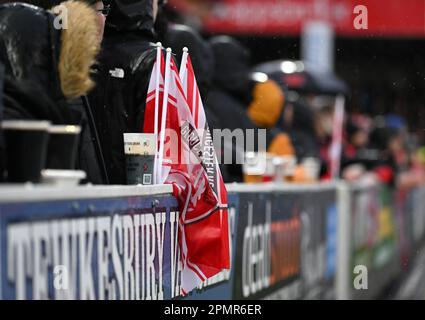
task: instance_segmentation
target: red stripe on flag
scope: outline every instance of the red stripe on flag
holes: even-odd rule
[[[147,99],[156,94],[156,90],[151,91],[149,94],[148,92]],[[160,92],[163,92],[164,87],[161,85],[158,87],[160,88]]]
[[[176,104],[177,104],[177,99],[173,96],[170,94],[169,94],[168,98],[173,102]]]
[[[173,65],[172,63],[171,68],[171,69],[174,74],[174,78],[176,86],[180,93],[183,97],[186,97],[186,94],[185,94],[183,89],[181,85],[180,76],[179,78],[179,73],[174,63]]]
[[[200,91],[196,90],[197,91],[196,96],[196,105],[194,113],[194,119],[196,127],[197,128],[199,128],[199,109],[200,97],[199,92]]]
[[[180,82],[179,79],[178,73],[175,73],[175,82],[178,90],[183,97],[186,97],[186,94],[185,94]]]

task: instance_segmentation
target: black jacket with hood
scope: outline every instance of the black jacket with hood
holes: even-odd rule
[[[232,154],[249,151],[259,151],[258,140],[258,127],[249,117],[247,113],[248,106],[252,100],[252,93],[255,83],[251,78],[250,55],[249,51],[240,43],[236,40],[227,36],[218,36],[210,39],[210,44],[214,54],[215,63],[213,75],[213,81],[207,96],[206,103],[208,107],[218,118],[217,122],[213,124],[215,129],[230,129],[231,131],[239,129],[245,130],[250,129],[255,131],[255,141],[253,150],[248,150],[246,144],[243,150],[232,141],[224,142],[229,148],[231,144]],[[237,164],[225,165],[230,177],[227,182],[242,182],[242,166]],[[266,150],[274,138],[279,132],[272,130],[266,130]]]
[[[311,157],[320,158],[319,142],[316,137],[315,126],[314,121],[314,112],[310,106],[300,102],[291,102],[293,106],[293,121],[288,131],[293,143],[295,149],[296,155],[298,159],[303,159],[307,157]]]
[[[209,127],[212,134],[214,128],[220,128],[220,121],[218,115],[210,108],[206,102],[206,98],[212,81],[214,65],[214,55],[210,45],[207,41],[205,41],[197,31],[186,25],[174,24],[169,24],[165,31],[163,31],[163,36],[162,40],[165,47],[171,47],[176,56],[177,63],[180,65],[184,46],[188,48],[199,90],[204,104],[204,108]],[[228,182],[229,178],[226,166],[221,166],[221,172],[224,180]],[[221,145],[221,150],[216,150],[218,159],[223,153],[223,145]]]
[[[65,3],[73,16],[71,24],[64,35],[61,30],[54,28],[54,15],[45,9],[56,3],[52,2],[46,2],[46,8],[42,8],[24,4],[9,4],[0,7],[0,24],[3,31],[0,35],[0,59],[5,65],[6,78],[4,88],[4,102],[5,106],[4,117],[8,119],[43,119],[48,120],[55,124],[76,124],[82,127],[78,159],[76,167],[87,172],[88,181],[95,183],[103,183],[105,178],[101,165],[101,150],[96,150],[94,138],[97,134],[93,132],[94,124],[89,126],[89,118],[83,104],[83,98],[75,98],[79,106],[75,108],[75,103],[68,100],[88,91],[94,83],[88,78],[90,73],[82,74],[82,65],[93,62],[98,50],[98,45],[91,45],[96,38],[96,24],[94,14],[84,3]],[[59,70],[62,65],[62,76]]]
[[[198,86],[204,104],[204,108],[211,132],[215,128],[220,128],[219,118],[206,102],[209,90],[210,89],[214,72],[213,72],[215,64],[214,55],[210,44],[202,38],[200,34],[195,30],[188,26],[179,24],[169,24],[162,41],[165,47],[171,47],[176,58],[178,65],[181,63],[183,48],[187,47],[189,51],[190,56]]]
[[[40,8],[23,4],[7,4],[0,7],[0,58],[5,67],[4,102],[5,109],[4,114],[4,119],[42,119],[49,120],[55,124],[68,124],[77,122],[76,116],[66,107],[66,100],[62,91],[59,76],[58,65],[61,43],[60,38],[61,32],[53,27],[54,15]]]
[[[93,107],[95,117],[109,178],[111,184],[126,184],[126,176],[123,137],[124,132],[142,132],[143,128],[145,102],[152,68],[156,58],[153,40],[153,29],[154,21],[153,17],[152,0],[129,1],[121,0],[112,0],[111,5],[111,11],[107,19],[105,31],[105,36],[99,61],[99,67],[96,78],[98,87],[88,96]]]

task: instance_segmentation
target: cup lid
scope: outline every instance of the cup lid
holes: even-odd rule
[[[58,134],[78,134],[81,132],[81,128],[80,126],[72,125],[50,125],[48,129],[49,133]]]
[[[65,170],[49,169],[45,169],[41,171],[41,174],[43,178],[57,179],[85,179],[87,175],[85,171],[77,170]]]
[[[9,129],[26,130],[48,130],[50,125],[50,121],[43,120],[39,121],[35,120],[3,120],[1,123],[1,128],[11,130]]]

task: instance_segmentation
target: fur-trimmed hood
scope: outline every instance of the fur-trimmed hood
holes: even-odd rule
[[[87,93],[94,85],[90,77],[91,68],[99,49],[99,44],[95,12],[84,3],[75,1],[68,1],[61,4],[67,9],[67,29],[55,29],[55,13],[35,6],[19,3],[8,4],[0,6],[0,60],[5,66],[5,75],[26,86],[34,88],[48,96],[57,104],[67,98],[73,98]]]
[[[67,1],[51,9],[54,14],[60,12],[64,6],[68,13],[68,28],[63,30],[61,36],[61,45],[58,68],[62,92],[66,98],[75,98],[85,94],[94,87],[94,83],[90,77],[91,69],[95,61],[97,55],[100,49],[100,41],[98,37],[99,32],[97,22],[96,12],[86,4],[79,1]]]

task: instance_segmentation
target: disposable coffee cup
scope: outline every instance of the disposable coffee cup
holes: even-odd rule
[[[78,150],[78,144],[81,130],[81,126],[67,125],[53,125],[48,128],[49,136],[46,169],[67,170],[74,170],[77,158]]]
[[[320,171],[320,160],[316,158],[312,157],[308,157],[303,159],[302,164],[304,167],[306,171],[308,178],[312,180],[318,180]]]
[[[14,120],[4,120],[1,125],[4,134],[6,149],[6,159],[7,181],[13,183],[23,183],[28,182],[39,183],[41,176],[41,170],[45,167],[49,135],[48,130],[50,125],[50,121],[36,121]]]
[[[266,172],[267,168],[267,158],[266,153],[262,152],[246,152],[245,154],[243,166],[242,165],[244,180],[245,183],[259,183],[263,182],[263,178]]]
[[[124,150],[126,162],[127,184],[132,185],[142,184],[143,185],[150,185],[154,184],[154,162],[156,154],[156,148],[157,138],[155,134],[135,133],[124,133]]]
[[[284,170],[285,181],[290,182],[291,182],[295,173],[297,162],[297,160],[295,156],[282,156],[281,158],[283,162]]]
[[[275,168],[274,182],[280,183],[284,182],[285,178],[285,163],[283,158],[279,156],[274,156],[273,159],[273,164]]]

